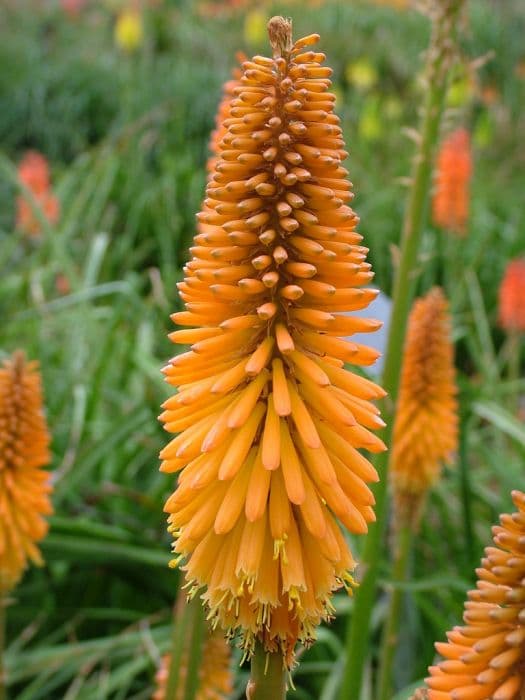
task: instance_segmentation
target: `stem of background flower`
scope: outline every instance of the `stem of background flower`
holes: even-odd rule
[[[462,503],[463,522],[464,524],[463,530],[465,545],[465,554],[467,570],[471,571],[476,568],[478,560],[478,554],[474,535],[471,503],[472,497],[470,482],[470,473],[468,465],[468,439],[470,419],[470,415],[464,407],[460,414],[459,441],[459,451],[458,458],[459,464],[460,488]],[[464,401],[464,406],[468,405],[468,401]]]
[[[189,605],[192,609],[191,629],[188,633],[192,635],[188,646],[188,658],[184,700],[194,700],[197,694],[199,686],[199,673],[202,663],[203,639],[205,632],[205,619],[204,610],[198,598],[194,598]]]
[[[518,330],[510,330],[507,341],[508,347],[508,380],[512,383],[517,382],[520,378],[520,354],[521,347],[520,338],[520,334]],[[514,398],[517,394],[513,394]]]
[[[386,622],[383,631],[380,656],[378,691],[377,696],[378,700],[392,700],[392,673],[397,643],[400,616],[403,599],[403,591],[395,585],[406,580],[409,556],[411,551],[413,527],[411,523],[403,523],[398,529],[395,536],[395,558],[392,570],[393,588],[391,594]]]
[[[182,683],[181,673],[182,661],[185,650],[185,643],[191,622],[192,616],[192,610],[189,604],[179,599],[174,607],[172,626],[172,634],[168,678],[166,687],[165,700],[175,700],[178,688]]]
[[[285,700],[286,696],[286,671],[283,656],[279,653],[268,653],[260,642],[256,642],[255,650],[251,663],[251,674],[246,691],[246,696],[247,700]]]
[[[427,89],[421,120],[419,147],[414,160],[412,178],[404,217],[400,259],[394,282],[393,304],[382,385],[389,395],[383,403],[383,413],[388,426],[384,436],[385,444],[390,445],[391,428],[399,383],[402,354],[408,315],[414,293],[415,282],[419,271],[416,266],[425,217],[435,153],[450,70],[453,59],[458,18],[464,0],[441,0],[432,4],[433,29],[427,57],[426,71]],[[381,479],[375,490],[377,522],[370,526],[362,557],[363,578],[357,591],[353,611],[348,623],[345,664],[340,696],[341,700],[359,700],[366,657],[368,652],[370,619],[375,599],[387,509],[387,457],[383,452],[376,462]]]
[[[6,604],[5,597],[0,593],[0,700],[6,700],[7,696],[7,692],[6,688],[7,684],[6,673],[4,665],[5,642],[6,642],[5,636],[6,618]]]

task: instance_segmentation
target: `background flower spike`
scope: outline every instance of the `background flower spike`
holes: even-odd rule
[[[50,437],[43,412],[41,380],[36,361],[27,361],[22,351],[16,351],[0,368],[0,593],[0,597],[16,585],[29,561],[39,565],[43,563],[41,554],[36,544],[47,534],[48,525],[44,517],[52,512],[49,494],[52,490],[49,473],[43,469],[51,460],[49,449]]]

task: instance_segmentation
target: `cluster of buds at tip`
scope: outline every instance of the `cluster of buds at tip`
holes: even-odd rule
[[[464,614],[464,626],[454,628],[448,635],[448,643],[438,643],[435,648],[445,658],[438,665],[430,668],[431,677],[427,679],[429,700],[523,700],[525,687],[525,493],[514,491],[512,496],[517,512],[500,516],[500,525],[493,528],[494,546],[486,548],[481,568],[477,569],[477,588],[469,592]]]
[[[41,555],[35,543],[45,536],[48,526],[43,516],[51,513],[49,473],[41,468],[50,462],[49,444],[50,439],[42,409],[41,381],[36,362],[27,362],[22,352],[16,352],[11,359],[6,360],[0,370],[0,593],[11,590],[20,579],[29,559],[38,565],[42,563]]]
[[[426,494],[439,477],[443,463],[449,461],[457,448],[458,434],[458,408],[456,396],[457,392],[451,335],[451,325],[447,302],[440,288],[434,288],[426,296],[416,300],[408,320],[408,326],[393,435],[390,476],[393,489],[397,519],[401,522],[411,521],[416,526]]]
[[[499,291],[499,321],[502,328],[507,331],[512,332],[525,332],[525,259],[517,259],[510,262],[507,266]]]
[[[347,157],[330,87],[330,69],[323,66],[324,54],[307,49],[320,38],[315,34],[292,43],[290,22],[276,17],[268,23],[274,58],[257,56],[243,64],[243,74],[231,100],[220,146],[184,279],[178,289],[187,309],[172,316],[177,324],[195,327],[170,334],[174,343],[191,344],[191,350],[173,358],[163,372],[179,392],[165,402],[161,418],[167,431],[180,434],[161,452],[163,472],[180,472],[177,489],[166,504],[177,564],[184,570],[191,596],[201,589],[212,621],[230,631],[241,631],[245,650],[249,655],[257,638],[268,651],[281,651],[290,665],[296,641],[310,642],[320,621],[332,616],[331,594],[342,586],[352,589],[354,562],[339,523],[354,533],[365,533],[373,517],[374,498],[366,483],[378,480],[376,470],[359,450],[384,451],[384,443],[370,431],[384,426],[372,401],[385,393],[368,379],[345,369],[345,363],[370,366],[379,356],[375,350],[342,337],[378,329],[377,321],[343,313],[365,308],[378,292],[364,287],[373,278],[360,235],[354,230],[358,219],[350,207],[351,186],[341,162]]]
[[[472,162],[469,132],[462,128],[456,130],[443,141],[437,159],[437,167],[435,189],[432,205],[433,221],[437,226],[462,236],[466,234],[469,212],[469,188],[472,171]]]
[[[60,210],[58,199],[52,194],[49,167],[46,159],[40,153],[33,151],[28,151],[18,166],[18,177],[20,182],[29,190],[36,205],[41,211],[42,215],[51,225],[58,221]],[[41,222],[35,214],[34,210],[26,195],[22,194],[17,199],[16,227],[30,236],[38,236],[41,232]]]

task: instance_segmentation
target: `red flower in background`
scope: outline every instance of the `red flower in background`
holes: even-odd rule
[[[63,11],[67,15],[72,19],[77,18],[87,3],[87,0],[60,0],[60,4]]]
[[[525,332],[525,259],[516,259],[508,263],[499,291],[499,321],[502,328],[508,331],[520,331]]]
[[[18,169],[19,180],[31,193],[47,221],[51,224],[56,223],[59,217],[60,209],[58,200],[53,194],[51,188],[49,168],[47,161],[39,152],[28,151],[20,163]],[[26,196],[22,195],[17,198],[17,207],[16,226],[31,236],[38,236],[41,231],[41,223],[35,214],[31,204]]]
[[[465,235],[469,212],[469,186],[472,170],[472,163],[469,133],[461,127],[448,136],[443,142],[437,160],[437,169],[436,184],[433,202],[433,220],[435,225],[449,230],[459,235]]]

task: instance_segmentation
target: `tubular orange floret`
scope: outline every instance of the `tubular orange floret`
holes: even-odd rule
[[[215,632],[208,633],[203,645],[201,657],[202,661],[199,669],[198,680],[198,686],[195,696],[195,700],[227,700],[233,691],[233,675],[231,669],[231,651],[229,645],[221,634]],[[163,656],[155,678],[157,686],[151,700],[167,700],[166,695],[170,661],[170,654]],[[186,655],[182,660],[179,682],[175,695],[171,700],[184,700],[184,681],[186,677],[188,660]]]
[[[436,648],[444,660],[429,669],[431,676],[426,680],[429,700],[522,700],[525,684],[525,492],[513,491],[512,496],[517,512],[500,516],[500,525],[493,528],[494,546],[485,548],[485,556],[477,572],[478,580],[476,589],[469,592],[464,611],[464,626],[454,628],[448,635],[448,643],[437,643]]]
[[[465,235],[469,212],[469,187],[472,170],[472,161],[470,145],[470,137],[467,130],[460,128],[453,132],[444,140],[438,153],[435,190],[433,200],[433,220],[436,225],[459,235]]]
[[[187,308],[173,317],[180,325],[200,327],[172,335],[174,342],[192,342],[190,351],[175,357],[164,371],[168,382],[178,386],[179,393],[166,404],[162,419],[168,431],[184,430],[162,452],[164,472],[181,472],[177,489],[166,505],[177,559],[185,572],[191,596],[204,587],[203,597],[213,623],[242,632],[244,649],[249,656],[256,638],[270,651],[280,650],[291,665],[296,641],[311,642],[318,624],[332,615],[331,594],[343,586],[351,589],[354,562],[337,520],[353,532],[362,534],[373,519],[373,497],[365,483],[377,480],[377,473],[359,449],[381,452],[386,446],[369,430],[383,426],[371,401],[385,394],[377,385],[344,368],[344,362],[369,366],[378,356],[371,348],[336,337],[379,328],[377,322],[340,313],[365,308],[375,296],[375,290],[359,288],[372,278],[356,226],[357,217],[348,205],[352,195],[342,162],[346,154],[323,56],[310,50],[317,34],[291,44],[289,24],[274,20],[269,24],[275,58],[257,56],[243,64],[243,75],[234,91],[199,224],[201,228],[178,290]]]
[[[508,263],[499,291],[499,318],[500,326],[507,331],[513,332],[525,332],[525,259],[517,259]]]
[[[397,513],[400,519],[411,518],[413,523],[417,525],[421,506],[428,491],[439,477],[442,464],[450,460],[457,448],[458,432],[458,411],[450,320],[447,302],[440,288],[434,288],[424,297],[416,300],[409,318],[403,365],[393,433],[393,443],[390,473]]]
[[[52,194],[50,179],[49,166],[44,156],[37,152],[28,151],[18,166],[18,176],[21,183],[30,191],[35,202],[42,209],[42,214],[50,224],[54,224],[58,219],[60,209],[58,199]],[[17,207],[16,224],[19,229],[32,236],[38,236],[41,232],[41,223],[35,215],[32,207],[26,196],[20,195],[17,199]]]
[[[49,444],[50,440],[42,408],[41,382],[36,362],[27,362],[23,353],[18,351],[0,367],[0,593],[8,591],[14,587],[20,578],[29,560],[36,564],[42,564],[41,554],[35,543],[44,537],[49,526],[42,516],[50,514],[52,510],[48,494],[51,490],[48,472],[41,468],[50,462]]]

